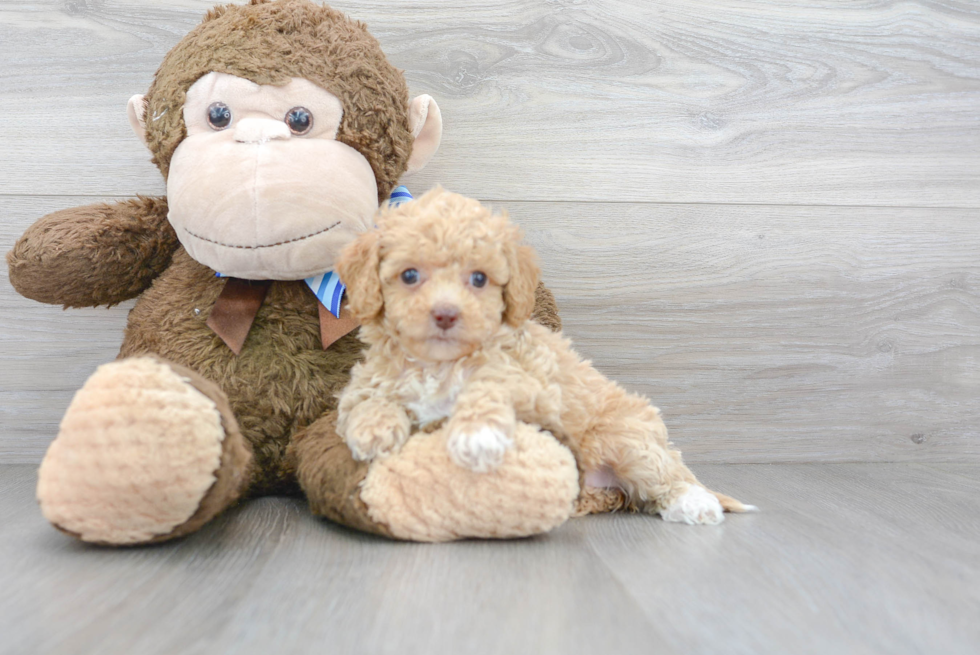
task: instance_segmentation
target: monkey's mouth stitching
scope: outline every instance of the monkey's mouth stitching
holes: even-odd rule
[[[274,247],[296,242],[310,238],[326,232],[340,225],[342,221],[338,221],[327,227],[312,233],[302,236],[272,244],[257,245],[255,246],[229,244],[216,241],[194,233],[186,228],[182,228],[186,233],[200,240],[226,247],[240,249],[258,249]]]

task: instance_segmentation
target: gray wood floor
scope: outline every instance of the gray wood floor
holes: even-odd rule
[[[719,529],[669,525],[650,517],[615,515],[575,520],[549,535],[522,541],[422,545],[387,542],[314,520],[299,500],[272,498],[245,504],[191,538],[154,548],[111,550],[80,545],[46,525],[33,500],[34,472],[72,394],[98,365],[115,357],[129,306],[64,312],[17,297],[0,265],[0,653],[699,653],[980,653],[980,15],[974,0],[849,0],[825,4],[799,0],[412,0],[338,0],[336,6],[365,21],[416,92],[436,96],[446,121],[443,146],[428,169],[405,182],[416,192],[437,183],[508,209],[541,255],[545,280],[558,297],[567,333],[598,368],[661,405],[673,438],[705,482],[764,508],[759,515],[732,517]],[[99,200],[163,193],[163,181],[127,125],[126,100],[146,90],[163,55],[197,22],[213,0],[0,0],[0,251],[44,213]]]
[[[720,528],[680,526],[642,515],[612,515],[575,519],[548,535],[528,540],[430,545],[392,543],[314,520],[300,500],[270,498],[248,503],[187,540],[161,546],[119,550],[85,546],[51,529],[33,504],[34,469],[25,465],[0,466],[0,653],[38,653],[399,653],[560,654],[593,653],[794,653],[974,654],[980,646],[980,478],[976,465],[852,464],[778,465],[705,465],[698,471],[706,482],[763,506],[764,513],[732,517]]]

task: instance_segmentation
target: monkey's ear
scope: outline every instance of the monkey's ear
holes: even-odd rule
[[[518,326],[531,317],[534,309],[536,298],[536,289],[538,285],[540,273],[535,252],[530,246],[511,244],[508,249],[507,256],[510,278],[504,287],[503,291],[505,307],[503,318],[504,322],[514,327]]]
[[[338,275],[347,288],[348,306],[355,317],[363,323],[373,322],[381,317],[383,306],[383,299],[380,276],[380,234],[377,229],[360,236],[342,250],[335,267]]]
[[[129,100],[127,113],[132,129],[142,142],[146,145],[146,133],[145,118],[146,104],[143,95],[139,94],[132,96]]]
[[[435,100],[428,95],[423,94],[415,98],[411,103],[409,113],[409,120],[414,140],[406,174],[412,174],[422,169],[430,160],[440,145],[442,133],[442,123],[441,112]]]

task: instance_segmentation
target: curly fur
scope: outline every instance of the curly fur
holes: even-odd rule
[[[609,466],[631,503],[670,519],[709,524],[721,519],[721,505],[711,496],[706,504],[699,483],[670,444],[658,409],[603,376],[575,353],[568,340],[529,319],[539,274],[532,250],[519,244],[520,232],[503,214],[495,215],[475,201],[436,188],[413,204],[383,213],[377,230],[346,248],[338,265],[342,279],[352,279],[351,304],[364,322],[362,337],[370,346],[364,361],[353,368],[351,383],[341,396],[337,427],[357,459],[368,460],[399,449],[412,430],[447,418],[450,454],[458,464],[477,471],[490,471],[503,459],[518,421],[542,427],[568,446],[586,471]],[[474,271],[485,274],[487,282],[482,286],[471,283]],[[418,271],[418,281],[406,281],[401,274],[407,270]],[[448,311],[457,316],[451,325],[439,321]]]

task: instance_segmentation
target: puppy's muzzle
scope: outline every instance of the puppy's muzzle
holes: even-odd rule
[[[459,309],[452,305],[444,304],[440,304],[433,307],[431,311],[432,318],[437,327],[443,330],[449,330],[457,323],[459,316]]]

